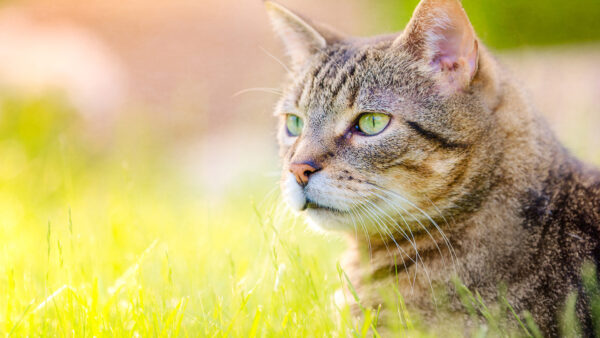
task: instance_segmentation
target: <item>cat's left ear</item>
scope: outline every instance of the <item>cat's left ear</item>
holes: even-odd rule
[[[323,49],[329,44],[340,38],[337,34],[328,29],[311,24],[308,20],[303,19],[298,15],[286,8],[272,1],[265,1],[265,7],[275,31],[283,41],[290,57],[294,68],[298,67],[303,63],[311,56]]]
[[[405,30],[393,44],[401,45],[415,56],[426,61],[431,70],[435,73],[444,90],[449,93],[466,89],[470,84],[477,72],[479,55],[478,44],[474,30],[459,0],[421,0]]]

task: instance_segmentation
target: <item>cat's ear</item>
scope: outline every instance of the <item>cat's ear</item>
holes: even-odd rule
[[[415,56],[426,61],[429,67],[434,71],[445,91],[452,92],[467,88],[470,84],[477,72],[479,55],[477,39],[473,28],[459,0],[421,0],[405,30],[396,40],[395,44],[401,45]]]
[[[287,51],[291,59],[292,66],[296,67],[302,64],[308,58],[324,48],[330,43],[339,38],[335,32],[313,25],[307,20],[303,19],[298,15],[286,8],[272,1],[265,1],[264,3],[271,22],[275,31],[283,41]]]

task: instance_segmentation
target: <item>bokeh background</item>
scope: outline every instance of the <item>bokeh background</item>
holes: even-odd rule
[[[146,123],[157,125],[175,151],[173,155],[192,180],[221,187],[242,171],[263,171],[264,159],[273,160],[273,121],[270,114],[276,95],[256,91],[238,92],[252,88],[277,88],[285,73],[275,58],[286,61],[281,47],[271,32],[260,1],[206,0],[143,1],[39,1],[4,1],[0,15],[0,85],[21,95],[33,96],[50,91],[62,93],[67,102],[74,107],[92,134],[90,138],[101,145],[109,142],[123,115],[143,114]],[[599,84],[598,49],[594,41],[600,40],[600,3],[592,0],[564,1],[485,1],[465,0],[464,4],[480,36],[500,57],[533,94],[534,100],[560,132],[597,125],[593,123],[574,124],[597,115]],[[286,5],[297,9],[316,20],[328,23],[349,34],[366,35],[402,30],[418,0],[332,1],[285,1]],[[597,148],[599,140],[578,134],[577,148]]]
[[[327,332],[337,327],[328,299],[339,284],[335,265],[345,244],[335,237],[305,231],[303,223],[283,214],[278,203],[276,183],[279,176],[272,111],[285,71],[278,60],[286,62],[281,44],[272,33],[260,0],[85,0],[0,0],[0,330],[10,333],[157,334],[242,334],[250,332],[280,334],[293,326],[295,334]],[[531,94],[532,99],[568,148],[590,162],[600,164],[600,2],[596,0],[498,0],[488,1],[466,0],[462,1],[480,37]],[[414,0],[281,0],[283,4],[349,34],[368,35],[402,30],[418,1]],[[321,322],[310,320],[323,313]]]

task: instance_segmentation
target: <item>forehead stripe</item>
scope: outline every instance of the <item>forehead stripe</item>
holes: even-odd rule
[[[338,50],[331,50],[324,54],[320,59],[317,66],[310,72],[311,76],[307,78],[303,91],[301,95],[298,100],[298,102],[305,102],[309,99],[314,87],[318,77],[323,73],[326,73],[330,65],[331,61],[340,51]]]
[[[317,66],[311,71],[307,72],[307,75],[302,84],[303,86],[303,90],[296,99],[296,106],[299,106],[300,102],[304,100],[305,96],[310,93],[311,93],[317,78],[320,74],[328,69],[331,64],[331,60],[334,60],[337,55],[344,51],[333,49],[322,55],[321,59],[319,61]]]
[[[315,82],[318,82],[321,89],[324,88],[324,82],[326,79],[330,79],[334,77],[336,73],[339,68],[338,66],[340,65],[342,60],[344,60],[344,56],[345,50],[341,49],[328,61],[327,65]]]
[[[332,93],[332,97],[335,101],[335,99],[348,80],[353,77],[356,71],[357,67],[361,66],[361,64],[367,60],[367,50],[358,55],[350,62],[346,62],[347,66],[342,68],[344,70],[348,70],[343,72],[341,77],[339,81],[333,86]],[[354,99],[352,99],[352,106],[356,96],[354,93]],[[358,90],[356,89],[353,88],[353,90]]]
[[[299,106],[300,101],[306,89],[307,84],[310,78],[310,72],[307,72],[302,80],[302,81],[299,82],[294,90],[295,96],[294,104],[297,109]]]
[[[307,88],[318,74],[323,66],[325,61],[332,56],[335,52],[335,50],[332,50],[325,54],[322,54],[317,66],[314,69],[307,71],[302,81],[298,84],[297,89],[293,92],[297,93],[296,98],[294,101],[296,107],[299,107],[300,102],[302,98],[307,90]]]
[[[354,83],[350,90],[350,94],[348,98],[348,102],[347,106],[350,108],[352,108],[355,104],[356,98],[357,98],[360,87],[357,83]]]

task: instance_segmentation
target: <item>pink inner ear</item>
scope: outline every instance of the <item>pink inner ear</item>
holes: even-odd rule
[[[427,61],[433,72],[437,73],[437,81],[450,92],[466,88],[474,78],[478,67],[478,45],[474,31],[461,5],[459,0],[422,0],[405,31],[397,41],[410,47],[414,48],[415,56]]]
[[[435,30],[435,40],[433,48],[433,56],[430,64],[438,71],[455,71],[460,67],[459,60],[467,55],[463,49],[464,40],[463,32],[457,29],[446,27],[441,27]]]
[[[432,61],[431,64],[434,68],[437,71],[456,71],[459,66],[459,65],[456,61],[456,59],[448,56],[437,56],[439,57],[435,57]]]
[[[433,42],[432,51],[432,56],[430,64],[436,72],[454,72],[462,74],[459,78],[466,77],[466,81],[470,81],[476,72],[478,55],[477,50],[477,44],[473,35],[468,32],[461,29],[445,27],[436,29]]]

